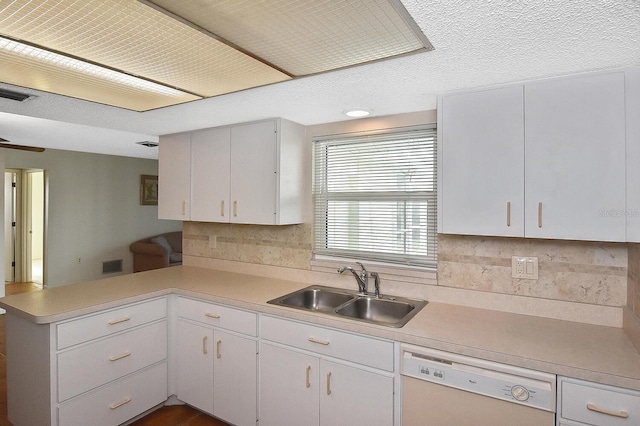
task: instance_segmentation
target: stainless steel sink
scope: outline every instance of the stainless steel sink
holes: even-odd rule
[[[271,300],[267,303],[309,311],[317,311],[332,315],[355,320],[398,328],[403,326],[421,310],[428,302],[421,300],[416,300],[397,297],[385,296],[378,297],[360,294],[354,291],[344,290],[321,286],[311,286]]]
[[[336,314],[359,320],[397,327],[401,327],[421,309],[424,305],[419,308],[416,307],[416,302],[412,303],[405,301],[401,301],[382,298],[368,297],[361,297],[348,304],[347,304],[336,310]]]
[[[308,310],[325,311],[332,310],[346,302],[354,299],[354,295],[350,294],[336,292],[318,287],[311,287],[287,295],[279,299],[279,304]]]

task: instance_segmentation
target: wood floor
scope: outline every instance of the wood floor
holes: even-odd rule
[[[139,426],[229,426],[228,424],[214,418],[185,405],[163,407],[132,423],[132,425]],[[0,315],[0,426],[11,426],[8,420],[7,409],[6,363],[6,345],[5,322],[5,315]],[[5,295],[9,295],[41,290],[40,288],[31,283],[14,283],[5,285]],[[88,424],[91,424],[88,418]]]

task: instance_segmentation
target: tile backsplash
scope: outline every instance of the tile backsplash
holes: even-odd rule
[[[640,317],[640,244],[631,245],[615,243],[469,236],[439,234],[438,286],[503,294],[607,306],[628,306]],[[309,270],[312,256],[312,224],[281,226],[240,225],[213,223],[183,222],[184,253],[191,256],[305,270]],[[539,280],[511,278],[511,256],[537,256],[539,261]]]
[[[484,291],[489,292],[610,306],[623,306],[627,304],[627,286],[629,261],[627,245],[623,243],[612,243],[491,237],[448,235],[440,234],[439,239],[438,285]],[[538,257],[539,265],[539,280],[511,278],[511,256],[531,256]]]
[[[309,269],[309,264],[312,254],[312,230],[310,224],[306,224],[279,226],[269,226],[191,222],[183,222],[183,251],[185,255],[243,262],[300,269]]]

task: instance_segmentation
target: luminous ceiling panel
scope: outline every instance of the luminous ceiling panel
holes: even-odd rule
[[[155,104],[173,104],[201,97],[208,97],[287,80],[289,76],[235,49],[152,8],[133,0],[16,0],[0,2],[0,34],[72,56],[80,58],[188,92],[184,97],[170,100],[165,97]],[[4,65],[0,70],[0,81],[105,103],[112,103],[108,100],[102,100],[102,93],[92,93],[92,86],[70,93],[65,90],[66,85],[58,85],[50,75],[36,75],[42,67],[29,70],[29,78],[34,84],[28,85],[18,81],[19,73],[6,76]],[[143,104],[124,107],[141,111],[149,108],[149,104]],[[35,85],[40,80],[44,81],[43,85]]]
[[[422,50],[431,50],[432,46],[398,0],[333,0],[329,1],[283,0],[258,1],[252,0],[221,0],[213,1],[191,0],[146,0],[228,41],[295,76],[307,75],[359,64]]]

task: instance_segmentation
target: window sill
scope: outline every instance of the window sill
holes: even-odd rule
[[[430,268],[424,268],[371,261],[361,261],[370,272],[377,272],[386,280],[429,285],[437,285],[437,270]],[[318,272],[328,272],[335,273],[336,270],[345,265],[356,267],[355,262],[360,260],[354,259],[342,258],[316,255],[310,262],[310,270]]]

